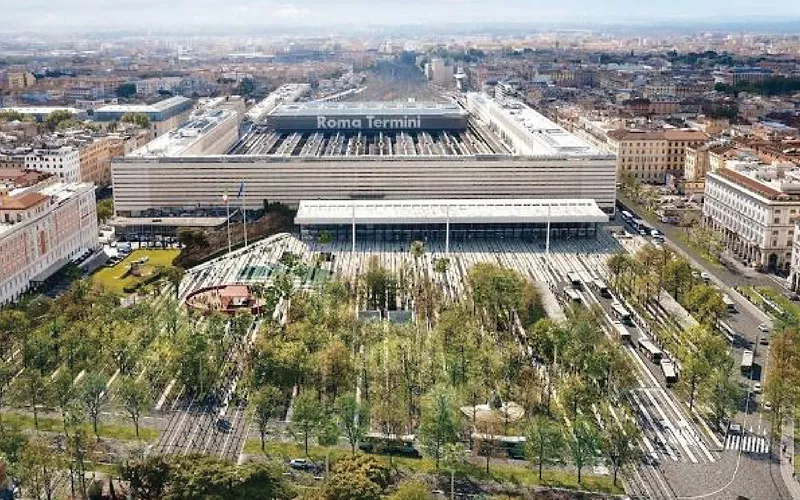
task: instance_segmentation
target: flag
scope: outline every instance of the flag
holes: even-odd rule
[[[244,182],[242,181],[241,180],[240,185],[238,191],[237,198],[243,197],[242,196],[244,192]]]

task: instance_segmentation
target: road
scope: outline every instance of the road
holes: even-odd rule
[[[769,416],[763,410],[761,396],[753,393],[753,385],[757,382],[763,383],[769,356],[769,346],[759,345],[759,325],[763,323],[771,325],[769,318],[750,304],[730,287],[745,284],[769,284],[775,287],[775,281],[769,277],[750,278],[733,273],[729,270],[704,264],[703,260],[679,241],[669,238],[678,228],[658,223],[652,225],[667,235],[667,244],[688,259],[697,268],[709,273],[713,282],[737,303],[737,312],[731,314],[725,321],[734,332],[731,348],[732,354],[738,365],[746,348],[755,352],[754,368],[750,374],[744,376],[736,369],[735,379],[747,391],[733,420],[742,425],[743,435],[726,435],[723,439],[723,458],[717,463],[716,468],[700,472],[700,467],[689,470],[667,463],[664,469],[668,477],[675,477],[671,481],[679,498],[734,498],[738,494],[754,498],[792,498],[781,477],[780,460],[769,441]],[[694,492],[699,484],[703,485],[704,493]]]
[[[168,410],[171,414],[170,419],[158,442],[150,452],[158,454],[184,455],[197,454],[213,455],[232,461],[237,461],[246,441],[248,430],[247,402],[235,397],[236,388],[240,381],[245,357],[254,338],[254,333],[260,329],[261,321],[255,321],[241,339],[235,339],[228,351],[224,362],[219,369],[220,381],[215,391],[209,391],[210,395],[180,394],[175,398]]]

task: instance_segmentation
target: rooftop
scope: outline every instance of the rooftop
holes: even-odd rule
[[[212,130],[229,118],[236,115],[236,111],[225,109],[210,109],[197,116],[193,117],[175,129],[158,137],[145,145],[127,155],[132,157],[141,156],[153,157],[158,156],[180,156],[187,154],[187,150]]]
[[[317,116],[322,115],[335,117],[340,116],[379,114],[383,116],[424,115],[427,116],[445,116],[454,114],[460,116],[466,116],[467,112],[457,104],[451,103],[419,102],[326,102],[315,101],[309,102],[286,104],[278,106],[271,112],[269,116]]]
[[[287,101],[292,102],[311,90],[310,84],[284,84],[255,105],[246,112],[246,117],[254,122],[259,120],[267,113],[273,110],[279,104]]]
[[[485,121],[494,123],[495,127],[506,129],[502,135],[513,135],[517,140],[515,146],[519,155],[548,157],[557,156],[577,157],[598,156],[605,155],[584,140],[568,132],[559,125],[524,103],[514,99],[494,99],[485,94],[479,93],[469,93],[467,99],[470,111],[474,107],[477,112],[478,117]]]
[[[80,109],[64,106],[38,106],[36,107],[12,107],[0,108],[0,112],[5,111],[14,111],[23,114],[40,115],[49,114],[53,112],[63,110],[68,111],[73,114],[81,114],[86,112]]]
[[[430,200],[408,199],[404,200],[304,200],[300,202],[295,221],[297,225],[322,224],[355,224],[440,223],[543,223],[548,221],[555,223],[595,222],[608,222],[608,217],[592,199],[452,199]]]
[[[157,102],[152,104],[113,104],[100,107],[94,112],[139,113],[156,113],[164,111],[173,107],[178,106],[191,101],[190,99],[180,96],[175,96]]]

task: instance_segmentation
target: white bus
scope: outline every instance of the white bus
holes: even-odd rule
[[[568,303],[581,304],[583,303],[582,297],[578,291],[572,288],[564,288],[564,295],[565,299]]]
[[[750,350],[744,350],[742,357],[741,366],[741,370],[742,374],[749,374],[752,370],[754,358],[754,353]]]
[[[627,328],[619,321],[614,321],[613,324],[615,330],[614,334],[616,335],[617,339],[620,343],[629,344],[631,343],[631,335]]]
[[[624,324],[631,326],[633,326],[632,318],[629,312],[619,303],[615,302],[611,306],[614,316]]]
[[[579,274],[575,272],[568,272],[567,277],[573,287],[577,288],[581,288],[583,283]]]
[[[661,369],[666,381],[667,386],[671,386],[678,381],[678,376],[674,364],[671,360],[664,358],[660,362]]]
[[[610,298],[611,296],[609,289],[605,282],[599,279],[593,281],[594,286],[598,292],[602,297]]]
[[[736,310],[736,305],[734,301],[726,294],[722,294],[722,300],[728,311],[732,313],[737,311]]]
[[[642,350],[647,358],[654,363],[660,363],[662,356],[662,351],[658,348],[649,340],[644,338],[640,338],[639,345]]]

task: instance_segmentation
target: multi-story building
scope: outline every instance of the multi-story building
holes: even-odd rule
[[[49,183],[40,182],[31,186],[23,184],[8,186],[0,192],[0,304],[5,304],[15,300],[28,289],[41,283],[54,274],[72,259],[96,248],[98,240],[95,193],[92,184]]]
[[[62,146],[50,148],[40,148],[34,149],[25,155],[25,167],[30,170],[34,170],[48,173],[53,175],[63,182],[70,183],[77,183],[81,180],[80,157],[78,149],[70,146]]]
[[[6,88],[9,90],[21,90],[35,85],[36,80],[33,74],[29,72],[11,72],[6,75]]]
[[[159,136],[166,132],[175,128],[188,118],[193,106],[193,101],[180,95],[162,100],[152,105],[138,104],[119,104],[103,106],[94,111],[94,119],[99,122],[118,122],[127,114],[141,113],[147,116],[150,121],[151,129],[155,136]]]
[[[181,83],[182,79],[181,77],[162,77],[160,78],[153,78],[141,80],[134,82],[136,89],[136,94],[143,97],[154,96],[160,92],[172,92]]]
[[[685,193],[690,194],[702,193],[704,190],[705,174],[710,170],[709,161],[709,154],[710,146],[706,145],[696,145],[686,147],[685,154],[683,181],[683,188]]]
[[[792,254],[792,245],[795,238],[795,227],[800,217],[800,170],[792,164],[765,165],[754,162],[727,161],[727,166],[706,174],[703,213],[704,223],[721,234],[722,242],[725,248],[751,266],[772,271],[789,271]]]
[[[685,152],[686,148],[702,144],[708,140],[708,134],[694,130],[676,129],[652,130],[638,130],[620,129],[608,133],[608,143],[612,152],[617,155],[617,174],[629,173],[640,182],[651,183],[664,183],[668,174],[678,178],[684,174]]]
[[[795,224],[794,233],[792,242],[791,261],[789,275],[787,279],[787,284],[791,290],[797,291],[800,290],[800,224]]]
[[[766,68],[754,67],[735,67],[737,68],[732,68],[724,74],[724,78],[727,83],[734,85],[742,83],[759,83],[772,76],[773,74],[772,70]]]
[[[112,153],[118,153],[118,150],[113,147],[118,141],[107,136],[97,137],[86,136],[88,137],[77,139],[82,143],[79,148],[80,181],[93,183],[98,186],[106,186],[110,184],[111,178],[111,165]]]
[[[468,93],[460,104],[390,102],[326,103],[295,103],[280,105],[267,115],[264,126],[254,128],[231,148],[225,148],[230,132],[222,122],[197,128],[182,138],[180,129],[168,135],[174,142],[157,140],[134,153],[111,161],[116,215],[137,218],[225,214],[223,192],[235,193],[244,184],[243,202],[249,211],[262,209],[265,200],[297,207],[302,200],[396,199],[463,199],[486,198],[590,199],[608,215],[614,212],[616,193],[615,158],[573,135],[518,100],[495,100],[484,93]]]

